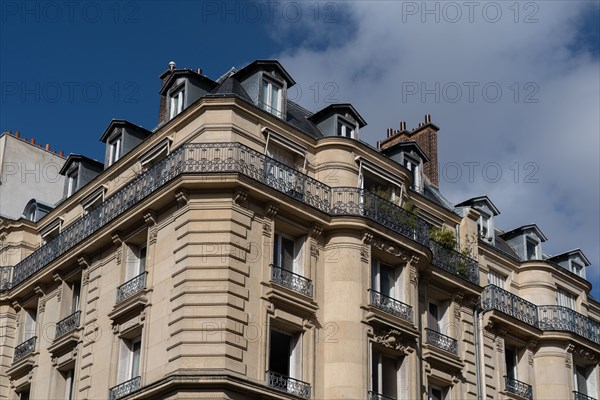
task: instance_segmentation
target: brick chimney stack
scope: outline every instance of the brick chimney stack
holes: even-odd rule
[[[380,144],[380,150],[384,150],[389,148],[400,142],[413,141],[417,143],[430,160],[424,164],[424,174],[429,180],[431,184],[437,188],[439,185],[439,165],[438,160],[437,137],[438,127],[431,122],[431,116],[426,113],[424,123],[419,123],[417,127],[410,132],[406,130],[406,122],[400,121],[400,131],[388,129],[386,137]]]

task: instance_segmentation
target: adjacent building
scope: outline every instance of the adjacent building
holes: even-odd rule
[[[374,148],[359,139],[366,122],[351,104],[333,104],[313,114],[286,98],[295,81],[277,60],[258,60],[213,80],[196,71],[177,69],[173,62],[161,76],[159,126],[151,131],[124,120],[113,120],[100,138],[107,148],[104,163],[72,154],[61,169],[64,199],[40,219],[0,227],[2,278],[0,297],[0,399],[403,399],[457,400],[468,399],[600,399],[600,304],[589,296],[591,286],[584,273],[591,263],[579,248],[549,257],[541,248],[548,239],[536,224],[503,231],[494,222],[500,211],[485,195],[451,205],[438,190],[438,128],[429,117],[409,132],[404,121]]]

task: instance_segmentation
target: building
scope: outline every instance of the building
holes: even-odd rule
[[[277,60],[258,60],[213,80],[196,71],[177,69],[173,62],[161,76],[159,124],[152,132],[124,120],[113,120],[100,138],[107,148],[103,165],[81,156],[70,156],[62,170],[66,198],[37,222],[0,228],[2,243],[21,243],[19,253],[2,247],[4,279],[0,300],[0,355],[0,399],[399,399],[600,399],[600,304],[588,296],[592,286],[584,277],[590,263],[580,249],[549,257],[541,249],[547,238],[535,224],[503,232],[494,222],[500,212],[486,195],[451,205],[438,190],[437,128],[429,118],[409,132],[404,121],[374,148],[359,140],[366,123],[352,104],[333,104],[313,114],[286,98],[287,89],[296,83]],[[86,170],[89,180],[77,179]]]

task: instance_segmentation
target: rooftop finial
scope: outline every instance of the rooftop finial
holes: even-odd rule
[[[175,69],[176,65],[176,63],[174,61],[170,61],[168,65],[169,66],[169,70],[173,71]]]

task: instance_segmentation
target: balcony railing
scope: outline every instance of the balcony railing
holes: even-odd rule
[[[81,311],[77,311],[60,321],[56,324],[56,328],[55,339],[75,330],[79,327]]]
[[[581,314],[567,307],[548,305],[537,306],[538,310],[539,327],[543,330],[551,330],[566,331],[574,333],[600,345],[600,323],[596,322]]]
[[[442,334],[432,329],[426,328],[427,342],[433,346],[456,355],[458,354],[457,345],[457,340],[448,336]]]
[[[13,359],[13,363],[21,359],[34,352],[36,344],[37,337],[34,336],[15,347]]]
[[[116,301],[116,305],[127,299],[131,297],[137,293],[145,289],[146,283],[146,278],[147,272],[144,272],[139,275],[131,279],[123,284],[117,288]]]
[[[302,276],[274,265],[271,265],[271,281],[275,283],[285,287],[289,289],[307,296],[312,298],[313,292],[313,285],[311,280]]]
[[[533,398],[532,391],[532,386],[523,382],[517,380],[511,377],[505,376],[505,388],[506,392],[512,393],[524,398],[531,400]]]
[[[368,400],[396,400],[396,398],[377,393],[378,392],[368,391]]]
[[[596,400],[596,399],[585,394],[575,391],[573,391],[573,400]]]
[[[273,371],[267,371],[267,385],[274,389],[307,399],[311,399],[311,385],[305,382],[300,381],[287,376],[282,375]]]
[[[274,189],[325,213],[332,215],[352,215],[366,217],[412,240],[425,245],[429,243],[428,227],[425,221],[391,202],[376,195],[357,188],[332,188],[290,167],[238,143],[194,143],[181,146],[146,171],[135,178],[84,216],[67,227],[59,234],[14,266],[11,284],[14,287],[129,210],[151,194],[179,175],[190,173],[239,173]]]
[[[413,310],[411,306],[406,304],[391,297],[382,294],[374,290],[370,289],[370,296],[371,306],[381,310],[398,317],[409,322],[413,322]]]
[[[122,383],[109,389],[109,400],[116,400],[126,396],[140,389],[141,387],[141,377],[138,376]]]
[[[481,301],[482,307],[484,311],[495,309],[534,327],[538,327],[538,315],[537,306],[501,288],[494,285],[487,285],[482,292]]]
[[[437,242],[431,240],[429,246],[432,252],[432,259],[431,263],[437,267],[442,269],[450,273],[458,276],[472,283],[479,284],[479,266],[477,261]]]

